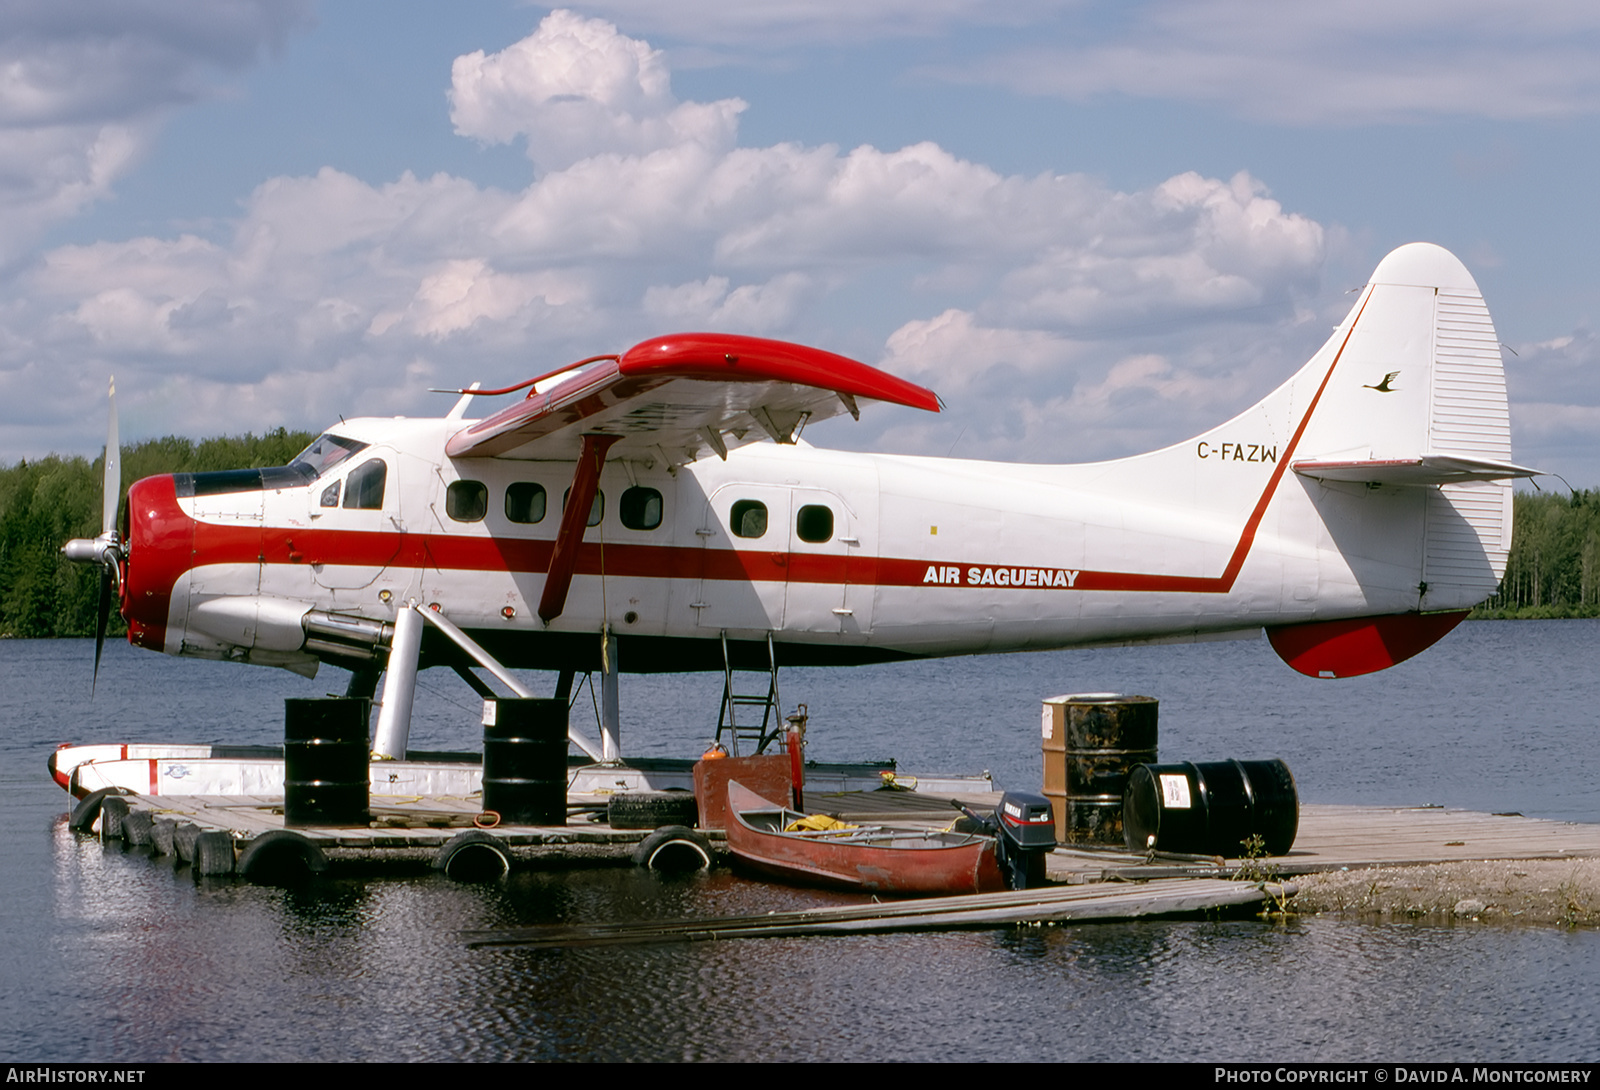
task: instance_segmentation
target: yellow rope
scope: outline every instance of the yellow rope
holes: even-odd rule
[[[785,827],[784,832],[820,831],[832,831],[854,829],[858,826],[845,823],[826,815],[807,815],[790,823]]]

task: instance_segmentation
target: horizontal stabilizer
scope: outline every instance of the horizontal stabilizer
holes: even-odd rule
[[[1336,461],[1296,461],[1290,467],[1299,475],[1319,480],[1409,486],[1424,486],[1479,481],[1497,481],[1538,476],[1542,471],[1503,462],[1443,455],[1426,455],[1411,459],[1379,459]]]

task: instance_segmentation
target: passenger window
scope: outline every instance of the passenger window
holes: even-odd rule
[[[810,543],[821,543],[832,539],[834,524],[834,515],[829,507],[821,505],[804,505],[799,510],[797,518],[797,533],[801,540]]]
[[[621,496],[619,508],[620,520],[626,528],[637,530],[654,530],[661,525],[663,517],[663,500],[659,491],[647,487],[638,486],[627,489]]]
[[[504,506],[507,519],[513,523],[526,524],[535,524],[541,522],[546,515],[547,495],[545,488],[537,483],[527,482],[515,482],[508,487],[505,496]]]
[[[386,475],[386,463],[380,459],[373,459],[356,468],[347,478],[343,505],[345,509],[382,510]]]
[[[597,490],[588,517],[587,526],[596,526],[602,521],[604,506],[604,497],[603,492]],[[570,496],[570,488],[563,494],[563,511]]]
[[[473,522],[480,521],[486,516],[488,491],[485,485],[479,482],[467,480],[458,480],[448,485],[446,499],[446,512],[451,519],[463,522]]]
[[[734,535],[745,538],[759,538],[765,535],[767,529],[768,513],[765,504],[758,501],[740,500],[733,505],[730,515],[730,525]]]
[[[339,504],[339,499],[342,482],[336,481],[324,488],[320,498],[320,506],[324,508],[337,508]]]

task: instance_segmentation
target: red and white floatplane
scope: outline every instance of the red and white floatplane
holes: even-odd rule
[[[596,764],[620,758],[618,672],[758,669],[775,677],[781,665],[844,665],[923,657],[1258,636],[1262,631],[1291,668],[1314,677],[1347,677],[1385,668],[1430,646],[1498,587],[1511,541],[1512,479],[1536,473],[1513,463],[1499,341],[1473,277],[1448,251],[1418,242],[1388,254],[1322,350],[1257,404],[1196,438],[1145,455],[1084,465],[1030,465],[828,451],[802,441],[806,424],[878,401],[936,413],[935,393],[857,361],[795,344],[724,334],[675,334],[566,366],[504,391],[466,390],[443,418],[341,420],[286,467],[148,477],[133,484],[119,522],[115,427],[109,440],[103,533],[67,544],[67,555],[102,567],[102,638],[113,589],[133,645],[171,654],[314,672],[325,663],[350,670],[349,695],[375,699],[374,776],[399,791],[432,790],[455,770],[404,770],[416,673],[427,666],[450,666],[475,688],[535,696],[507,667],[557,671],[556,695],[570,695],[575,672],[599,673],[599,738],[572,729],[571,742]],[[129,746],[115,762],[77,749],[57,756],[56,778],[88,785],[88,764],[107,764],[99,781],[166,793],[207,782],[198,764],[226,758],[248,777],[250,757],[139,755]],[[478,420],[467,414],[481,397],[529,392]]]

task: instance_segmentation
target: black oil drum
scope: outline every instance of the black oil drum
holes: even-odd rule
[[[1119,847],[1124,843],[1123,795],[1131,769],[1157,759],[1158,701],[1151,697],[1110,693],[1090,693],[1049,698],[1044,702],[1042,724],[1044,768],[1043,793],[1053,804],[1057,841],[1064,844]]]
[[[370,701],[360,698],[285,699],[285,795],[284,808],[285,826],[342,825],[366,825],[369,820],[369,751],[368,728]]]
[[[1242,843],[1253,836],[1261,836],[1265,855],[1282,856],[1291,849],[1298,829],[1298,798],[1293,777],[1284,760],[1269,760],[1139,765],[1130,775],[1124,798],[1123,816],[1126,847],[1140,853],[1148,850],[1238,858],[1247,852]]]
[[[566,798],[568,706],[564,699],[510,698],[485,701],[483,788],[483,809],[498,813],[503,823],[525,825],[564,825],[566,821]]]

